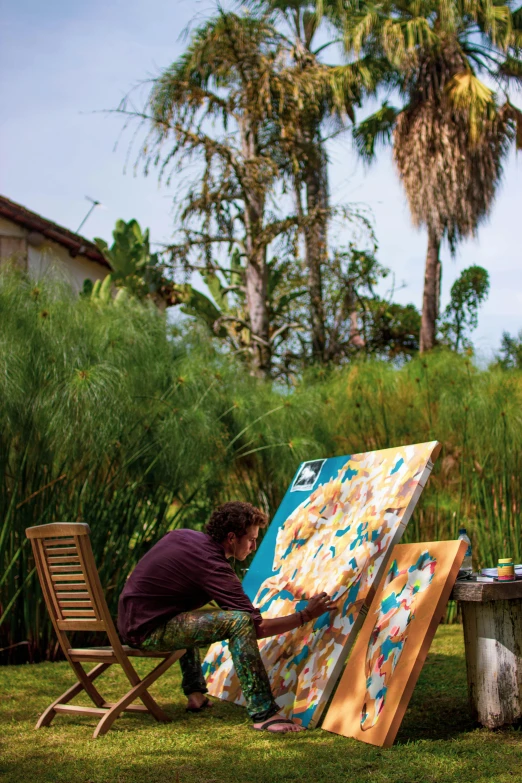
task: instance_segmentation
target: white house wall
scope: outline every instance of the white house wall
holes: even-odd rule
[[[27,238],[30,232],[17,224],[0,216],[0,240],[4,238],[6,247],[13,245],[13,240],[25,240],[26,252],[24,260],[28,272],[33,278],[38,279],[51,275],[69,283],[76,293],[82,289],[85,279],[89,279],[93,282],[104,279],[108,273],[108,268],[79,254],[73,258],[66,248],[44,237],[43,243],[37,247],[28,243]]]
[[[52,275],[68,282],[77,293],[82,289],[85,279],[89,279],[93,282],[104,279],[108,273],[108,270],[95,262],[80,255],[72,257],[67,249],[53,242],[46,240],[45,244],[38,248],[28,245],[28,270],[31,276],[37,279]]]

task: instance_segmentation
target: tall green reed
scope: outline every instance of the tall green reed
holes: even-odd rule
[[[74,297],[67,288],[49,280],[35,283],[22,276],[6,272],[0,279],[0,643],[5,659],[54,657],[53,638],[38,586],[25,531],[28,526],[61,520],[89,523],[93,547],[111,610],[116,612],[117,600],[127,575],[144,552],[168,530],[176,526],[202,527],[214,505],[227,498],[246,496],[269,510],[281,495],[283,478],[306,453],[297,447],[297,456],[284,457],[292,452],[289,431],[304,424],[289,416],[270,421],[281,408],[281,400],[269,387],[237,373],[237,367],[200,338],[197,328],[181,339],[171,337],[165,317],[152,308],[132,303],[101,305]],[[278,467],[264,473],[260,466],[271,461]]]
[[[164,368],[172,363],[172,347],[166,342],[164,325],[154,313],[138,310],[132,313],[108,307],[103,314],[88,302],[76,301],[68,291],[56,285],[35,284],[21,277],[5,275],[0,284],[0,394],[2,486],[0,496],[0,554],[1,646],[15,650],[22,643],[30,656],[50,653],[50,628],[37,587],[31,555],[24,533],[26,527],[60,519],[90,522],[95,549],[117,590],[125,576],[127,562],[136,558],[144,539],[166,526],[171,503],[182,493],[188,462],[194,468],[195,449],[189,450],[181,423],[170,429],[174,440],[162,442],[162,406],[171,391]],[[138,402],[143,396],[151,399],[147,406]],[[175,440],[180,459],[173,460]]]
[[[498,556],[511,555],[521,562],[521,504],[522,374],[475,368],[468,358],[442,352],[414,360],[399,370],[383,362],[360,362],[341,369],[310,370],[291,391],[248,377],[231,359],[220,354],[197,328],[189,327],[172,337],[166,319],[155,310],[131,303],[102,306],[76,298],[66,289],[51,281],[36,283],[10,273],[0,277],[0,647],[7,648],[3,659],[52,657],[56,652],[25,536],[25,527],[60,520],[89,522],[94,550],[112,612],[129,571],[148,548],[173,526],[201,527],[216,504],[228,499],[247,499],[273,515],[300,461],[438,439],[444,447],[403,540],[438,540],[456,537],[459,525],[466,525],[471,536],[476,567],[494,564]]]
[[[522,421],[522,374],[495,370],[479,370],[466,358],[450,353],[435,353],[428,357],[416,359],[398,371],[389,365],[373,363],[354,366],[332,376],[328,383],[335,400],[335,418],[340,429],[339,443],[340,451],[358,451],[432,439],[440,440],[443,448],[414,516],[407,529],[404,540],[435,540],[456,537],[460,526],[466,526],[472,538],[476,568],[494,564],[499,556],[512,555],[519,563],[522,559],[521,512],[522,494],[521,465]]]

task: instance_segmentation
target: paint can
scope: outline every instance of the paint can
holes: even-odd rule
[[[515,575],[513,559],[511,558],[498,559],[497,573],[499,581],[511,581],[515,580]]]

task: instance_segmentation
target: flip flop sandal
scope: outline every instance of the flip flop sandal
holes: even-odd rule
[[[269,720],[264,723],[259,727],[252,726],[253,730],[260,731],[269,731],[268,727],[275,724],[292,725],[296,725],[292,720],[283,718],[274,718]],[[272,731],[268,733],[276,734],[289,733],[282,731]]]
[[[212,707],[212,705],[208,698],[205,698],[205,699],[201,706],[199,707],[193,707],[187,706],[185,709],[186,712],[191,712],[196,713]]]

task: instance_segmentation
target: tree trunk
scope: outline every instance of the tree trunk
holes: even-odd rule
[[[271,369],[271,354],[268,297],[268,271],[266,263],[266,244],[260,243],[259,238],[263,229],[265,200],[265,187],[257,182],[256,171],[251,174],[249,168],[251,162],[256,160],[258,154],[256,126],[246,118],[240,124],[242,143],[242,150],[245,168],[245,178],[243,184],[245,199],[245,244],[247,260],[245,274],[247,314],[250,327],[252,366],[252,374],[258,377],[268,377]]]
[[[268,300],[268,271],[266,263],[266,245],[259,245],[257,238],[262,229],[264,209],[264,203],[258,202],[252,198],[245,211],[247,234],[246,240],[247,258],[247,264],[245,273],[246,293],[246,302],[251,335],[252,374],[258,377],[267,377],[271,369],[271,358],[270,331]]]
[[[250,256],[246,270],[246,296],[251,332],[252,374],[262,378],[268,376],[271,368],[271,348],[269,340],[269,323],[267,301],[267,270],[264,255],[264,249],[260,253]]]
[[[352,309],[350,313],[350,323],[351,327],[350,332],[350,340],[352,344],[358,349],[363,349],[365,346],[365,341],[363,336],[359,328],[359,314],[356,309]]]
[[[425,271],[420,339],[420,352],[423,353],[430,350],[435,346],[439,301],[439,294],[441,274],[441,266],[439,258],[440,244],[440,239],[433,230],[428,229],[428,244]]]
[[[314,219],[306,228],[305,233],[306,259],[308,271],[308,281],[312,338],[312,352],[313,360],[322,363],[325,359],[326,338],[325,331],[322,284],[322,266],[327,262],[327,214],[328,200],[325,165],[322,149],[317,149],[317,154],[310,155],[304,177],[306,189],[306,200],[308,217],[317,213]]]

